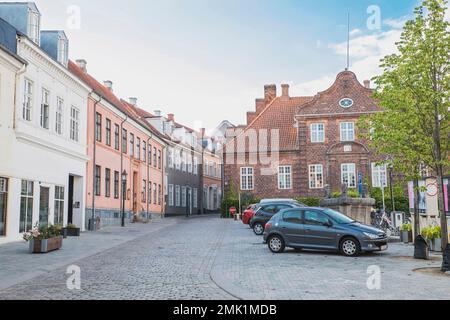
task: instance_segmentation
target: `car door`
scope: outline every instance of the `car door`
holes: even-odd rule
[[[288,246],[300,247],[302,244],[302,240],[304,232],[304,229],[302,215],[302,211],[299,209],[291,209],[283,212],[280,221],[280,230],[284,236],[287,241]]]
[[[260,210],[256,214],[254,222],[260,222],[264,224],[270,221],[271,218],[276,214],[277,210],[277,205],[273,204],[274,205],[268,205],[262,206]]]
[[[304,245],[311,248],[324,249],[333,249],[337,248],[336,240],[337,238],[337,232],[330,219],[328,216],[318,210],[308,209],[303,210],[304,227],[304,232],[303,239]]]

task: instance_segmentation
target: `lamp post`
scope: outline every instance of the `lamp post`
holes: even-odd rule
[[[126,193],[127,177],[127,173],[125,169],[122,173],[122,195],[123,193],[122,198],[122,227],[125,227],[125,205]]]

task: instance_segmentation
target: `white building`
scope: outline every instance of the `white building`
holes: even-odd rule
[[[10,99],[2,105],[0,118],[1,142],[0,165],[0,185],[7,191],[6,228],[4,235],[0,234],[0,243],[19,240],[23,232],[27,231],[35,224],[62,224],[73,223],[80,227],[84,227],[85,189],[86,163],[88,159],[86,155],[86,135],[87,115],[86,110],[89,88],[67,70],[68,48],[68,41],[63,31],[40,31],[40,14],[34,3],[0,3],[0,23],[17,36],[16,54],[28,63],[15,77],[14,87],[6,88],[9,96],[15,88],[15,103]],[[2,72],[5,67],[2,58],[1,65]],[[3,89],[3,73],[2,76],[2,93]],[[11,31],[11,26],[17,30]],[[2,100],[7,98],[2,94]]]

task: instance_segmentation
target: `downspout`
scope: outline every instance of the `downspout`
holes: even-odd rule
[[[165,172],[164,168],[165,168],[166,161],[164,161],[166,156],[165,153],[166,148],[163,144],[162,148],[161,171],[162,177],[162,181],[161,186],[162,184],[161,197],[161,217],[164,217],[165,215],[165,204],[166,206],[165,198],[165,194],[163,197],[163,195],[165,188],[164,181],[165,183]]]
[[[120,203],[121,211],[125,213],[124,199],[124,193],[126,198],[126,187],[125,185],[125,190],[123,190],[123,182],[121,176],[122,178],[123,168],[123,156],[124,152],[123,147],[123,125],[128,119],[128,115],[125,115],[125,119],[121,122],[120,127],[120,135],[121,139],[119,142],[121,156],[120,175],[120,191],[121,189],[120,196]]]
[[[93,147],[93,168],[92,166],[93,172],[92,193],[92,224],[95,218],[95,196],[96,198],[95,191],[95,182],[96,156],[96,122],[95,122],[97,110],[97,106],[102,100],[102,96],[99,96],[99,100],[94,103],[93,114],[94,125],[93,136],[94,140]],[[89,95],[92,99],[92,94],[96,91],[92,91]],[[95,230],[90,230],[93,231]]]
[[[20,70],[16,73],[15,83],[14,92],[14,96],[13,115],[13,130],[17,129],[16,128],[17,117],[16,110],[18,99],[17,95],[18,91],[18,87],[20,84],[20,76],[26,72],[27,63],[24,63]]]
[[[149,209],[149,188],[148,188],[150,180],[150,168],[148,156],[149,153],[148,150],[150,143],[151,138],[152,140],[152,135],[151,133],[149,137],[147,140],[147,145],[146,150],[147,154],[145,155],[145,159],[147,159],[146,163],[147,167],[147,182],[146,180],[147,185],[145,186],[145,190],[147,190],[146,205],[147,203],[147,217],[148,219]],[[147,220],[151,220],[151,216],[150,214],[150,219]]]

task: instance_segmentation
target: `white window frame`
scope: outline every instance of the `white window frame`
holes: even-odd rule
[[[292,166],[288,165],[286,166],[279,166],[278,169],[278,189],[281,190],[291,190],[292,188]]]
[[[174,186],[175,185],[169,184],[168,192],[168,196],[169,206],[174,206]]]
[[[343,142],[350,142],[355,141],[355,123],[353,122],[341,122],[340,125],[340,141]]]
[[[175,166],[176,170],[180,170],[181,168],[181,150],[177,149],[175,149]]]
[[[23,100],[24,98],[23,104],[22,119],[26,120],[27,121],[32,121],[33,100],[34,88],[34,82],[28,79],[25,79],[24,84],[24,95]]]
[[[388,184],[387,181],[387,168],[385,164],[381,165],[379,165],[376,163],[372,163],[372,186],[375,188],[382,188],[382,187],[386,188]]]
[[[193,188],[193,208],[198,208],[198,190],[197,188]]]
[[[187,206],[186,195],[187,197],[187,188],[186,186],[182,186],[181,189],[181,206],[184,208],[188,207]]]
[[[70,123],[71,121],[70,130],[70,138],[72,141],[79,142],[80,125],[79,120],[80,122],[80,113],[79,109],[73,106],[71,108],[71,118]]]
[[[341,164],[341,180],[342,184],[346,184],[348,188],[349,188],[353,189],[357,187],[357,179],[356,164],[352,163],[343,163],[345,164]]]
[[[42,95],[40,115],[40,124],[41,128],[48,130],[50,126],[50,102],[51,98],[50,91],[44,88],[42,88]]]
[[[176,207],[180,207],[181,201],[180,203],[181,198],[180,191],[180,187],[181,186],[177,185],[175,187],[175,205]]]
[[[28,33],[29,38],[38,45],[40,45],[40,17],[39,13],[31,10],[29,10],[28,13],[28,19],[27,23]]]
[[[169,147],[168,150],[168,164],[169,168],[174,168],[174,149],[171,147]]]
[[[312,164],[314,165],[309,165],[309,189],[323,189],[324,176],[323,171],[323,165],[319,164]]]
[[[64,38],[60,36],[58,39],[58,40],[57,61],[64,65],[68,64],[67,63],[67,39]]]
[[[192,161],[193,163],[192,159],[192,155],[190,153],[187,160],[188,173],[191,173],[192,175]]]
[[[313,123],[310,125],[311,137],[311,143],[324,143],[325,141],[325,124],[323,123]]]
[[[182,165],[181,163],[182,168],[182,172],[187,172],[187,156],[186,152],[183,152],[182,155]]]
[[[254,190],[254,168],[252,167],[241,167],[240,170],[240,184],[241,190],[245,191],[249,191]]]
[[[194,164],[193,171],[194,175],[198,175],[198,158],[194,156],[194,160],[193,158]]]
[[[56,112],[55,127],[55,131],[58,135],[62,135],[63,131],[64,111],[64,101],[62,98],[58,97],[57,100]]]

